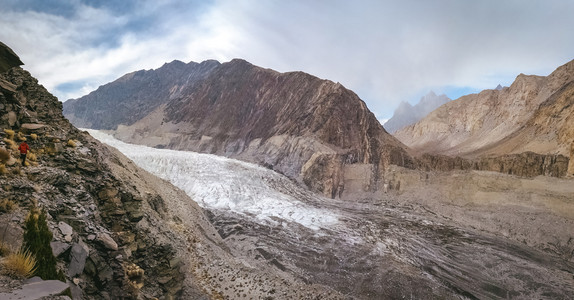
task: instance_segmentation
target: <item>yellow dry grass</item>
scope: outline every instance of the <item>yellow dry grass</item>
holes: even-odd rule
[[[18,146],[15,141],[11,140],[13,139],[4,138],[4,142],[8,145],[11,150],[16,151],[18,150]]]
[[[33,275],[35,271],[36,265],[36,259],[29,251],[17,251],[19,252],[8,254],[1,262],[3,267],[2,272],[11,277],[20,279],[24,279],[29,277]]]
[[[8,137],[8,139],[13,139],[15,134],[15,131],[8,129],[4,129],[4,131]]]
[[[0,200],[0,212],[7,213],[11,212],[17,208],[17,203],[14,202],[14,201],[7,199],[2,199],[4,200]]]
[[[36,154],[29,152],[26,157],[28,161],[29,160],[33,162],[37,161],[37,157]]]

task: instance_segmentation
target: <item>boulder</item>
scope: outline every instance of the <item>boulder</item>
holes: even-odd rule
[[[68,270],[68,276],[73,277],[82,274],[84,270],[85,265],[89,252],[88,246],[78,243],[73,243],[70,256],[70,264]]]
[[[108,249],[115,251],[119,250],[118,249],[118,245],[117,244],[109,234],[105,233],[99,233],[96,238],[102,245]]]
[[[64,222],[60,221],[58,224],[58,228],[59,228],[67,243],[72,241],[73,228],[71,226]]]
[[[21,129],[30,130],[28,131],[33,131],[41,129],[45,127],[47,125],[42,124],[30,123],[24,123],[26,124],[22,124]]]
[[[54,241],[56,242],[51,242],[50,245],[54,256],[57,257],[61,255],[61,254],[65,252],[71,247],[70,244],[58,241]]]
[[[68,284],[57,280],[49,280],[45,281],[41,280],[40,281],[36,281],[23,285],[21,289],[14,291],[10,293],[0,293],[0,299],[7,300],[35,299],[43,299],[43,297],[47,297],[57,295],[62,293],[68,288]]]

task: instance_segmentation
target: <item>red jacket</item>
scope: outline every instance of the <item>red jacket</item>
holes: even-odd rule
[[[19,147],[18,150],[19,150],[21,154],[27,154],[27,153],[30,149],[30,148],[27,143],[23,142],[22,142]]]

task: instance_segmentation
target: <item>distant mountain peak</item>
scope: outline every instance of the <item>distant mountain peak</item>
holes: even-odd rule
[[[494,89],[497,90],[501,90],[504,88],[500,85],[502,84],[498,84],[496,88]]]
[[[435,92],[431,90],[431,91],[424,96],[423,99],[430,98],[438,97],[437,96]]]
[[[451,99],[444,94],[438,95],[432,90],[421,98],[418,103],[414,106],[407,102],[403,101],[401,102],[395,111],[393,117],[386,122],[384,126],[386,130],[392,133],[404,127],[415,123],[425,117],[429,113],[443,104],[449,102]]]

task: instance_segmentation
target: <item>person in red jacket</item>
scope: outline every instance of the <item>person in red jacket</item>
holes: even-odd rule
[[[24,141],[23,141],[18,148],[20,152],[20,156],[22,161],[22,166],[25,166],[26,157],[28,152],[29,151],[31,150],[28,144]]]

